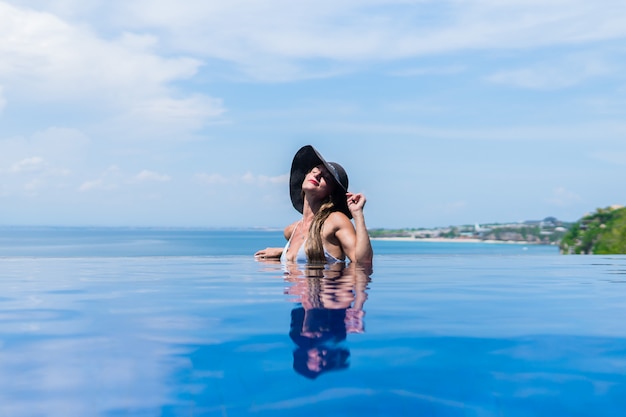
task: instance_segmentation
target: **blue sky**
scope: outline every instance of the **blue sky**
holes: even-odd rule
[[[550,216],[573,221],[595,208],[625,203],[623,184],[626,174],[626,7],[624,0],[454,0],[213,1],[129,0],[0,0],[0,225],[102,225],[236,227],[281,227],[297,218],[288,198],[287,181],[292,156],[301,145],[312,144],[329,160],[339,162],[348,170],[352,191],[366,193],[368,227],[426,227],[539,219]]]

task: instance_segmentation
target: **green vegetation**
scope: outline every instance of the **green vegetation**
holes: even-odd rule
[[[527,225],[529,226],[511,227],[495,227],[487,234],[483,237],[488,240],[507,241],[525,241],[530,243],[547,244],[558,244],[567,231],[566,227],[542,227],[538,225]]]
[[[450,227],[447,231],[445,230],[441,232],[441,237],[448,238],[458,238],[462,235],[458,227],[454,227]]]
[[[389,237],[410,237],[412,236],[409,229],[370,229],[368,230],[370,237],[374,238]]]
[[[607,207],[609,208],[599,209],[594,213],[587,215],[573,225],[561,240],[560,247],[561,252],[565,254],[626,254],[626,208],[621,207],[617,208],[613,207]]]

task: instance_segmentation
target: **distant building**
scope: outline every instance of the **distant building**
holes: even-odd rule
[[[537,220],[527,220],[526,222],[525,220],[523,224],[527,226],[539,226],[541,223],[541,221]]]

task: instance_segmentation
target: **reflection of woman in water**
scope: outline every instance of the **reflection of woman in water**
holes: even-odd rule
[[[290,178],[290,195],[294,208],[303,215],[301,219],[287,226],[284,231],[284,235],[288,242],[284,248],[268,248],[255,252],[257,259],[279,259],[283,262],[334,263],[344,262],[347,258],[354,263],[371,266],[373,253],[363,214],[363,210],[366,200],[364,194],[355,194],[348,192],[348,177],[342,166],[333,162],[327,162],[312,146],[308,145],[301,148],[296,154],[292,162]],[[349,220],[354,218],[354,224]]]
[[[319,309],[307,311],[302,307],[292,310],[290,337],[298,346],[293,353],[293,366],[295,371],[308,378],[314,379],[326,371],[344,369],[348,367],[349,350],[339,344],[346,338],[346,329],[344,324],[345,310],[331,310]]]
[[[297,346],[293,354],[293,366],[296,371],[307,378],[314,379],[326,371],[346,369],[349,365],[348,360],[350,353],[344,343],[347,333],[362,333],[364,329],[363,320],[363,305],[366,299],[366,290],[369,278],[363,269],[351,264],[344,268],[342,263],[325,268],[310,268],[294,270],[287,276],[287,281],[293,283],[286,293],[296,296],[301,306],[292,310],[291,316],[290,337]]]

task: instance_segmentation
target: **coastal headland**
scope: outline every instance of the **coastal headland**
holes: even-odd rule
[[[498,240],[486,240],[474,238],[422,238],[400,237],[372,237],[371,240],[390,241],[407,241],[414,242],[418,241],[423,242],[456,243],[499,243],[522,244],[538,244],[535,242],[522,241]]]
[[[561,221],[553,217],[547,217],[542,220],[531,220],[519,222],[465,225],[429,228],[383,229],[370,229],[369,232],[372,239],[381,240],[435,242],[466,243],[505,243],[530,245],[535,244],[558,245],[573,223]]]

